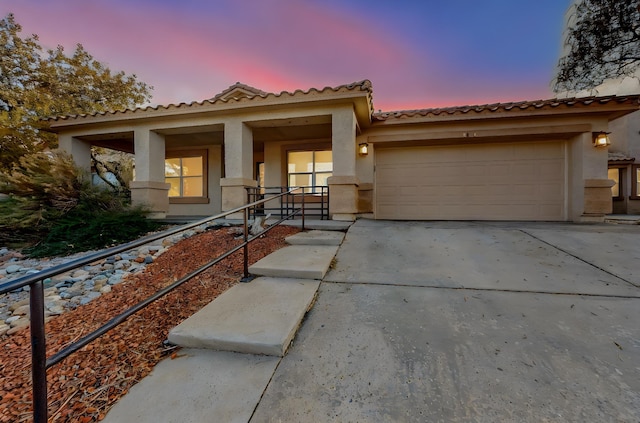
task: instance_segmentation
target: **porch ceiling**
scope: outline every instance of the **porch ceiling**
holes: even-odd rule
[[[129,132],[113,133],[78,136],[77,138],[83,141],[89,142],[93,146],[101,147],[129,153],[134,153],[134,131]]]
[[[255,121],[247,122],[253,131],[254,141],[263,143],[269,141],[283,141],[313,139],[327,138],[331,137],[331,115],[322,115],[320,116],[308,116],[296,118],[278,119]]]
[[[332,130],[330,114],[325,116],[310,116],[298,118],[276,119],[246,122],[252,129],[255,147],[259,150],[263,148],[264,142],[330,139]],[[219,124],[202,126],[166,128],[156,131],[165,136],[166,147],[170,148],[185,147],[199,147],[209,145],[221,145],[224,141],[224,124]],[[103,133],[79,136],[77,138],[96,146],[130,153],[134,153],[134,131],[114,133]]]

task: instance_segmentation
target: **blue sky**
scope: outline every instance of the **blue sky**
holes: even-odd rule
[[[560,50],[564,14],[571,0],[426,0],[420,1],[398,0],[124,0],[0,0],[0,14],[13,12],[25,35],[36,33],[45,47],[61,44],[70,52],[80,42],[97,59],[114,69],[137,74],[140,79],[154,87],[152,104],[187,102],[209,98],[238,81],[271,92],[339,85],[370,78],[373,84],[375,108],[392,110],[553,98],[550,85]]]

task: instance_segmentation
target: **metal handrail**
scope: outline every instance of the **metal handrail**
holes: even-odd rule
[[[314,202],[315,207],[309,206],[304,210],[307,217],[318,217],[322,220],[329,219],[329,186],[301,186],[294,189],[278,186],[257,187],[253,186],[246,186],[248,202],[261,198],[266,195],[278,193],[283,193],[288,190],[290,194],[281,199],[279,203],[270,207],[264,207],[260,209],[253,208],[252,215],[262,215],[272,213],[279,215],[283,215],[296,208],[296,198],[304,197],[320,199]]]
[[[298,188],[294,188],[288,191],[191,223],[140,238],[134,241],[109,248],[36,273],[24,276],[0,285],[0,294],[10,292],[30,285],[30,328],[31,332],[33,423],[47,423],[47,381],[46,370],[122,323],[129,317],[170,292],[192,278],[240,250],[244,249],[244,280],[248,280],[248,244],[284,221],[298,214],[302,214],[302,227],[304,231],[304,198],[301,208],[294,211],[250,238],[248,230],[248,213],[250,208],[291,193]],[[43,280],[96,261],[187,230],[238,212],[243,212],[243,223],[244,229],[243,242],[215,259],[121,313],[97,329],[59,351],[47,359],[46,354],[44,310],[44,285]]]

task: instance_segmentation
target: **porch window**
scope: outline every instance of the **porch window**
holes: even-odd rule
[[[165,161],[165,182],[170,184],[169,195],[170,202],[175,203],[183,203],[203,202],[206,198],[207,189],[206,184],[206,172],[207,168],[206,151],[180,151],[176,152],[168,152]]]
[[[613,200],[620,200],[624,197],[622,197],[621,181],[622,181],[621,176],[621,168],[608,168],[608,179],[612,180],[616,183],[611,187],[612,195]]]
[[[632,191],[631,196],[635,199],[640,199],[640,165],[634,165],[632,168]]]
[[[288,168],[288,183],[289,187],[298,187],[327,186],[327,180],[332,174],[333,165],[332,160],[332,150],[319,150],[317,151],[290,151],[287,158]]]

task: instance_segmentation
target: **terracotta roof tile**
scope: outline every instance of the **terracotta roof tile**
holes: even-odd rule
[[[636,158],[632,157],[631,157],[624,153],[619,152],[615,152],[609,151],[608,154],[608,161],[611,162],[634,162]]]
[[[560,107],[571,107],[583,105],[586,106],[596,102],[604,104],[614,101],[621,103],[631,101],[640,104],[640,95],[625,96],[590,97],[578,98],[555,99],[501,103],[496,103],[480,105],[473,105],[437,108],[432,108],[383,112],[374,113],[372,117],[373,121],[385,121],[391,119],[399,119],[417,117],[423,117],[450,116],[456,115],[490,113],[505,111],[549,108],[554,109]]]
[[[254,87],[238,82],[230,86],[218,94],[217,94],[212,98],[208,101],[214,101],[221,98],[237,89],[241,89],[242,90],[253,94],[254,95],[267,95],[268,93]]]
[[[140,107],[133,109],[116,110],[103,112],[98,112],[91,114],[80,114],[50,117],[48,121],[57,121],[70,120],[80,118],[121,114],[130,114],[140,112],[145,112],[163,110],[169,110],[203,106],[208,104],[229,103],[239,103],[249,101],[258,98],[266,99],[271,98],[302,96],[314,93],[318,93],[346,91],[361,91],[369,94],[369,108],[373,114],[373,106],[371,97],[372,91],[372,83],[368,80],[364,80],[353,83],[332,87],[327,86],[321,89],[311,87],[307,91],[299,89],[292,92],[286,91],[282,91],[278,93],[269,93],[241,83],[236,83],[212,98],[198,102],[185,103]],[[244,97],[224,99],[224,94],[232,91],[238,87],[255,94]]]

